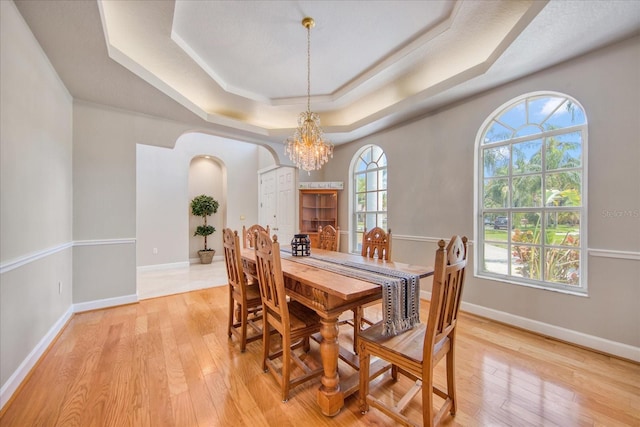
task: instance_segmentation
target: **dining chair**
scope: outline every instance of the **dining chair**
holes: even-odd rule
[[[256,232],[261,231],[266,232],[268,236],[270,232],[269,225],[264,227],[259,224],[254,224],[247,228],[243,224],[242,233],[242,244],[244,249],[256,247],[254,243]],[[247,279],[250,284],[257,284],[257,271],[252,267],[243,266],[244,269],[247,276]]]
[[[363,234],[361,254],[364,257],[384,260],[385,261],[391,261],[392,234],[390,228],[387,233],[381,227],[375,227],[368,231],[365,229]],[[365,308],[371,306],[380,304],[380,301],[371,303],[356,307],[353,311],[353,317],[354,335],[353,339],[354,347],[354,352],[358,353],[358,333],[362,330],[364,325],[373,325],[375,322],[365,317]]]
[[[270,232],[269,225],[265,228],[259,224],[254,224],[247,228],[243,224],[242,233],[242,240],[243,248],[254,248],[254,243],[255,235],[256,231],[265,231],[268,236]]]
[[[325,227],[320,226],[318,230],[318,248],[333,251],[339,251],[340,245],[340,227],[334,227],[330,225],[323,226]]]
[[[257,233],[255,252],[259,284],[262,300],[264,322],[263,327],[263,370],[272,374],[281,387],[282,402],[288,401],[290,389],[298,385],[321,375],[323,371],[322,364],[315,361],[308,353],[310,349],[310,336],[320,331],[320,317],[312,310],[293,300],[288,302],[284,282],[284,277],[282,271],[279,244],[275,235],[272,240],[266,232],[261,231]],[[281,336],[282,346],[272,352],[270,339],[272,335],[271,328]],[[300,374],[292,378],[292,363],[299,368]]]
[[[262,338],[262,328],[256,323],[262,319],[261,310],[261,299],[259,287],[255,285],[248,285],[245,273],[242,267],[239,236],[237,232],[225,227],[223,231],[223,241],[224,255],[229,285],[229,306],[228,335],[230,339],[233,334],[239,339],[241,352],[245,352],[247,343]],[[257,333],[249,336],[247,332],[249,326]]]
[[[454,235],[445,249],[445,241],[440,239],[436,253],[432,293],[427,322],[395,336],[386,336],[382,334],[382,322],[362,331],[359,338],[360,372],[359,401],[360,408],[363,413],[367,412],[370,404],[398,422],[410,426],[420,425],[403,413],[414,398],[421,392],[422,415],[422,425],[431,427],[439,423],[448,410],[454,416],[457,408],[455,381],[455,349],[457,320],[464,283],[467,254],[467,238]],[[369,383],[376,376],[369,377],[370,360],[373,356],[390,363],[392,379],[397,380],[398,372],[416,382],[414,386],[409,388],[408,392],[394,404],[387,393],[380,399],[369,393]],[[438,362],[446,357],[446,391],[434,385],[434,369]],[[445,400],[439,410],[435,411],[433,399],[434,394]],[[376,392],[384,392],[379,388]]]
[[[363,257],[374,258],[390,261],[391,259],[391,252],[392,240],[390,228],[387,233],[381,227],[375,227],[368,231],[365,228],[363,235],[361,254]]]

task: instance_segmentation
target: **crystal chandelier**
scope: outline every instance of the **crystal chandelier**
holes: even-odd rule
[[[324,133],[320,126],[320,119],[318,114],[310,111],[310,30],[315,24],[314,20],[310,17],[306,17],[302,20],[302,24],[307,30],[307,111],[300,114],[298,120],[298,126],[293,136],[289,137],[286,141],[286,152],[294,163],[300,168],[306,171],[310,174],[311,170],[319,170],[323,164],[327,162],[329,157],[333,157],[333,144],[324,138]]]

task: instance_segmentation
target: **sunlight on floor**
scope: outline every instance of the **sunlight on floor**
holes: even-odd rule
[[[219,286],[225,286],[228,282],[224,260],[215,260],[210,264],[192,264],[187,267],[155,270],[138,272],[137,277],[137,293],[140,300],[190,291],[200,289]]]

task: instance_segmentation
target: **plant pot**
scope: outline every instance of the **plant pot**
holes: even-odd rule
[[[201,250],[197,252],[199,256],[202,264],[211,264],[213,258],[215,254],[215,250]]]

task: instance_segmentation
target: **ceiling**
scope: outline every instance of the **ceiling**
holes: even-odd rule
[[[280,143],[293,133],[298,113],[306,109],[307,75],[307,33],[300,20],[311,15],[317,24],[311,31],[311,110],[319,112],[327,138],[337,144],[349,142],[385,128],[425,114],[453,102],[548,67],[640,32],[640,1],[592,0],[517,1],[513,0],[327,1],[64,0],[15,0],[16,5],[73,97],[77,99],[191,124],[194,128],[239,140],[260,143]]]

